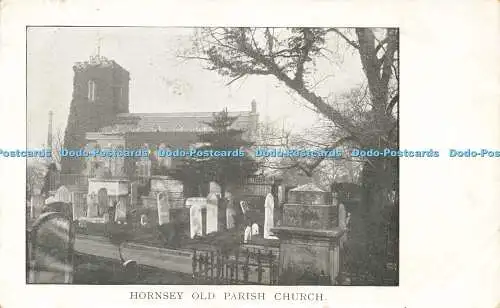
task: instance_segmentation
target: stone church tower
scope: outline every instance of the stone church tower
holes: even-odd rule
[[[64,145],[65,149],[79,149],[86,146],[86,139],[85,137],[87,132],[95,132],[106,126],[112,125],[116,119],[116,114],[129,112],[129,72],[112,60],[109,60],[97,54],[96,56],[92,56],[89,61],[76,63],[73,67],[74,72],[73,89],[73,97],[71,102],[69,115],[65,132]],[[81,159],[69,158],[62,158],[62,173],[79,174],[83,169],[83,163]]]

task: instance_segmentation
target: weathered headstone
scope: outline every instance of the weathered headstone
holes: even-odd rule
[[[115,222],[116,221],[120,223],[126,220],[127,212],[127,208],[126,204],[123,200],[119,200],[116,206]]]
[[[235,220],[236,212],[232,206],[230,208],[229,205],[226,209],[226,217],[227,229],[233,229],[235,226]]]
[[[284,192],[284,187],[283,185],[279,185],[278,188],[278,200],[279,204],[282,204],[283,203],[285,199]]]
[[[266,197],[264,206],[265,208],[264,230],[263,232],[265,240],[266,239],[277,239],[277,237],[275,237],[271,231],[272,228],[274,228],[274,199],[273,195],[269,193]]]
[[[259,227],[257,223],[253,223],[255,224],[252,224],[252,236],[254,235],[258,235],[259,233]]]
[[[209,194],[212,193],[220,194],[221,193],[221,189],[220,185],[216,182],[213,182],[213,181],[209,183]]]
[[[344,244],[347,240],[347,233],[348,215],[342,202],[338,206],[338,225],[340,229],[344,231],[344,232],[340,239],[340,248],[342,249],[344,246]]]
[[[107,204],[109,203],[107,190],[106,188],[103,188],[99,189],[97,197],[98,199],[98,216],[100,216],[104,214],[104,213],[107,209],[109,205]]]
[[[235,226],[235,220],[236,212],[234,208],[234,202],[232,194],[230,192],[226,192],[225,196],[227,201],[226,206],[226,226],[228,230],[234,228]]]
[[[190,198],[186,199],[186,207],[190,207],[190,237],[193,238],[196,236],[203,236],[202,225],[201,209],[206,207],[207,202],[206,198],[198,197],[196,198]]]
[[[206,234],[219,231],[218,230],[218,204],[220,199],[220,195],[217,193],[212,193],[207,196],[206,210],[207,208],[206,225],[207,225]]]
[[[140,183],[138,182],[132,182],[130,185],[130,198],[131,206],[134,207],[136,206],[139,200],[139,191],[138,193]]]
[[[328,192],[322,189],[313,183],[309,183],[290,190],[287,201],[284,207],[283,220],[282,225],[272,230],[280,239],[280,278],[283,283],[318,284],[335,284],[340,270],[340,260],[341,238],[344,232],[341,228],[337,226],[338,216],[337,199]]]
[[[71,201],[71,193],[68,188],[64,187],[66,186],[60,186],[56,191],[54,197],[58,202],[70,203]]]
[[[97,195],[94,193],[92,193],[87,195],[87,217],[91,218],[99,216],[98,215],[98,204]]]
[[[148,222],[148,218],[147,215],[143,214],[140,217],[140,222],[141,226],[147,226]]]
[[[244,235],[244,243],[249,243],[247,242],[251,241],[252,235],[251,228],[252,227],[248,226],[245,228]]]
[[[170,209],[171,207],[169,203],[168,193],[165,191],[166,192],[159,193],[157,196],[158,221],[159,225],[167,224],[170,220]]]
[[[341,202],[338,206],[338,213],[339,211],[338,218],[338,225],[342,230],[346,230],[347,228],[347,214],[344,206]]]
[[[41,215],[32,226],[28,240],[29,268],[28,283],[72,283],[73,279],[73,253],[75,236],[71,220],[60,213],[49,212]]]
[[[246,215],[247,214],[249,209],[249,205],[248,202],[244,201],[240,201],[240,205],[243,215]]]
[[[30,218],[35,218],[39,216],[43,207],[44,203],[44,197],[41,195],[32,195],[31,198],[31,213],[32,217]]]
[[[73,220],[77,220],[80,218],[85,216],[86,208],[86,202],[85,193],[79,192],[72,192],[71,195],[71,201],[73,208]]]

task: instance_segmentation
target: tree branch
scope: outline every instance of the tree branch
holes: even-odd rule
[[[360,50],[360,45],[354,41],[349,39],[349,38],[342,33],[342,32],[335,28],[331,28],[327,30],[330,31],[334,32],[342,38],[350,45],[356,49]]]

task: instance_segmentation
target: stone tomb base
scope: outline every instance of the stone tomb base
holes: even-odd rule
[[[295,284],[312,285],[326,284],[331,285],[335,285],[335,279],[339,273],[339,255],[340,251],[339,244],[343,232],[339,227],[332,230],[317,230],[295,227],[278,227],[271,230],[280,238],[280,284],[291,285]]]

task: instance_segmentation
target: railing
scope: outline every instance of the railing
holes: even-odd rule
[[[232,254],[223,253],[219,251],[194,251],[192,261],[193,278],[196,284],[249,284],[272,285],[277,285],[279,275],[278,256],[270,251],[264,255],[261,251],[252,252],[247,249],[242,251],[238,250]]]
[[[83,189],[88,187],[88,181],[89,177],[85,175],[77,174],[66,174],[54,173],[49,176],[47,185],[48,191],[54,191],[58,189],[61,185],[68,186],[74,186],[79,187]]]

